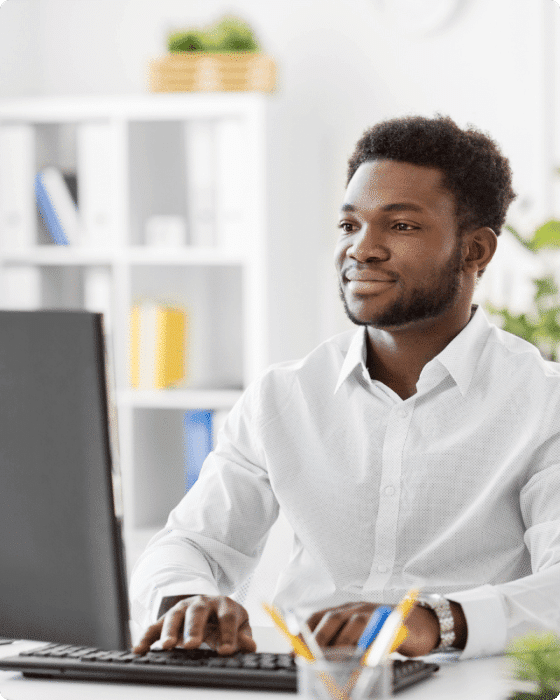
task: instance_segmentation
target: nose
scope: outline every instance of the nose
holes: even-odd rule
[[[373,261],[387,261],[390,257],[390,253],[383,236],[381,232],[371,225],[363,225],[360,230],[355,235],[350,246],[347,250],[346,255],[362,263]]]

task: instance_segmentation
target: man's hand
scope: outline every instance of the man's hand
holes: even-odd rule
[[[356,646],[359,639],[371,615],[378,605],[365,602],[354,602],[317,612],[310,616],[307,622],[320,646],[325,647]],[[415,606],[407,617],[405,622],[408,632],[408,637],[397,650],[400,654],[411,657],[420,656],[430,653],[439,644],[439,624],[435,613],[425,608]]]
[[[226,596],[214,596],[196,595],[180,600],[159,618],[157,622],[148,628],[138,645],[134,647],[133,652],[141,654],[146,653],[154,642],[161,639],[163,649],[169,649],[178,646],[188,649],[198,648],[203,641],[220,654],[227,655],[240,651],[247,652],[256,652],[256,645],[253,639],[247,611],[239,604]]]

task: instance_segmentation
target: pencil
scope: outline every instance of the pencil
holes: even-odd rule
[[[279,630],[290,642],[295,653],[303,657],[307,662],[314,662],[314,656],[306,645],[300,640],[298,636],[291,634],[279,611],[275,608],[263,602],[262,605],[264,609],[269,615]]]

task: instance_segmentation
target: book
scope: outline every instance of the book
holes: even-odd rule
[[[213,411],[193,409],[185,412],[183,420],[183,441],[185,460],[185,486],[187,491],[192,487],[198,478],[203,464],[206,458],[213,448],[213,432],[212,425]]]
[[[80,185],[80,212],[83,229],[83,245],[90,247],[114,247],[116,239],[115,221],[112,212],[115,208],[117,191],[117,171],[115,155],[116,151],[113,128],[109,122],[84,122],[77,127],[77,172]]]
[[[130,315],[129,339],[130,345],[130,362],[129,373],[131,388],[144,390],[159,389],[168,389],[178,385],[186,377],[186,346],[187,314],[185,309],[150,301],[145,301],[132,307]]]
[[[0,126],[0,243],[4,249],[19,249],[29,247],[36,243],[35,197],[33,184],[36,173],[35,158],[35,140],[34,127],[26,124],[5,124]]]
[[[37,173],[35,180],[35,191],[38,210],[45,224],[46,228],[54,243],[61,245],[76,244],[79,239],[79,220],[78,211],[70,190],[60,169],[53,166],[47,166]]]

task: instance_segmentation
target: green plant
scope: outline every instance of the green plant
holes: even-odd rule
[[[168,50],[172,53],[200,51],[215,53],[246,52],[254,52],[259,51],[259,46],[250,27],[243,21],[233,16],[226,16],[214,24],[203,29],[191,29],[175,32],[169,35],[167,40]]]
[[[537,693],[519,692],[512,696],[510,700],[553,700],[558,697],[560,690],[560,639],[552,632],[538,634],[531,633],[517,639],[511,643],[506,652],[515,662],[515,675],[519,680],[535,682],[537,686]]]
[[[546,359],[557,361],[560,359],[560,291],[553,273],[533,280],[535,287],[534,308],[533,312],[514,315],[508,308],[498,308],[489,303],[485,305],[490,314],[501,317],[503,329],[516,335],[537,346]],[[530,239],[525,239],[511,226],[505,226],[524,247],[536,255],[543,251],[554,249],[560,249],[560,221],[550,220],[538,228]]]

